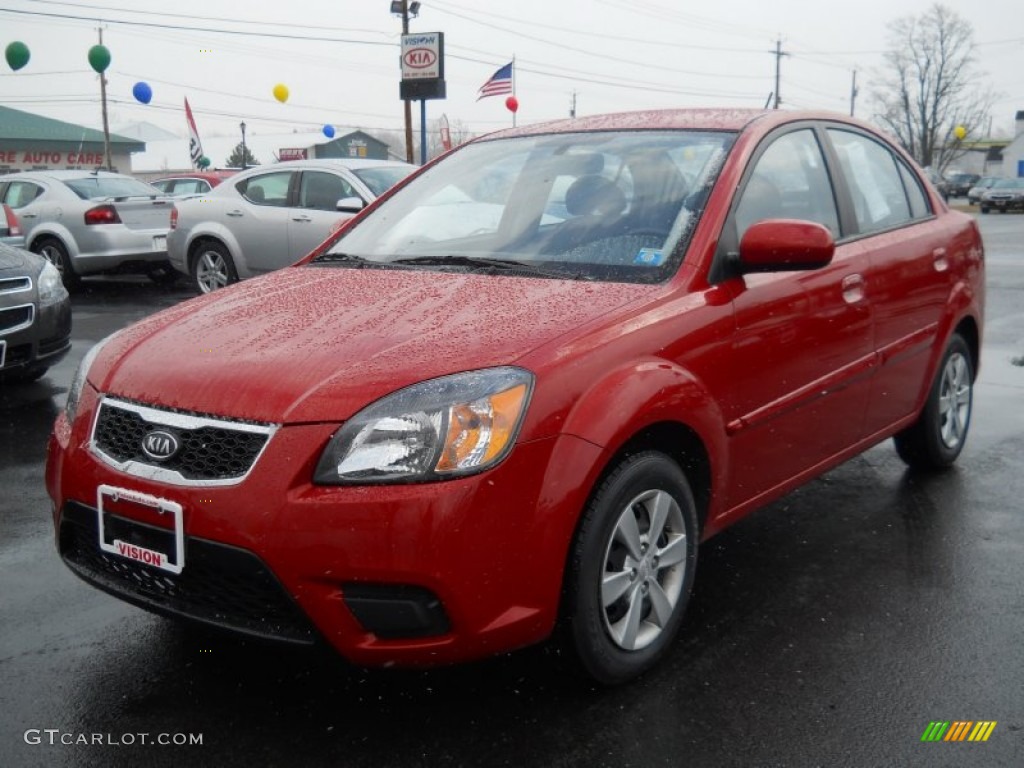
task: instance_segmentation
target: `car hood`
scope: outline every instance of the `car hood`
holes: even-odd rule
[[[294,423],[344,420],[374,400],[410,384],[450,373],[512,363],[528,352],[655,290],[653,286],[616,283],[599,283],[432,271],[301,267],[285,270],[183,303],[119,332],[104,348],[91,369],[89,379],[101,392],[143,403],[187,411],[271,423]]]
[[[0,243],[0,271],[15,271],[26,274],[39,272],[41,268],[41,257],[27,251]]]

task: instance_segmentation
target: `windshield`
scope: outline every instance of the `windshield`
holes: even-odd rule
[[[163,196],[162,192],[153,186],[131,178],[118,178],[89,176],[80,178],[64,180],[64,184],[82,199],[94,199]]]
[[[350,229],[313,263],[417,265],[430,268],[507,269],[546,276],[641,282],[662,281],[674,272],[735,134],[720,132],[666,131],[631,131],[547,135],[485,141],[466,145],[432,167]]]
[[[371,191],[375,196],[379,196],[411,173],[416,167],[410,166],[389,166],[354,169],[354,173]]]
[[[992,187],[994,189],[1009,189],[1024,188],[1024,178],[1002,178],[995,182]]]

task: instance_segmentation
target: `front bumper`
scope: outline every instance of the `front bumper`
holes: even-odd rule
[[[431,665],[483,657],[543,640],[553,629],[558,610],[566,553],[589,485],[577,469],[598,465],[600,448],[567,435],[518,445],[501,465],[483,474],[445,482],[388,486],[322,487],[309,482],[320,453],[337,424],[283,426],[276,432],[250,475],[237,485],[221,487],[167,485],[125,474],[96,457],[87,447],[97,396],[86,386],[75,426],[59,416],[49,446],[46,480],[54,505],[58,547],[67,564],[84,579],[137,605],[256,635],[303,643],[322,638],[352,662],[364,665]],[[99,551],[96,528],[97,488],[104,483],[170,500],[183,508],[186,562],[179,575]]]
[[[37,304],[32,311],[32,323],[26,327],[21,327],[19,312],[24,305],[18,302],[9,309],[0,303],[0,340],[5,341],[2,372],[18,372],[42,366],[49,368],[58,363],[71,349],[71,336],[72,314],[70,299],[66,297],[62,300],[47,304]],[[12,313],[11,323],[17,323],[18,330],[8,331],[4,329],[6,312]]]

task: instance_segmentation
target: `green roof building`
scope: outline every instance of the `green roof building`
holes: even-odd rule
[[[93,169],[105,165],[104,152],[104,137],[101,131],[5,107],[0,105],[0,174],[20,170],[65,169]],[[145,143],[131,138],[110,134],[111,159],[113,170],[128,174],[131,170],[130,153],[145,151]]]

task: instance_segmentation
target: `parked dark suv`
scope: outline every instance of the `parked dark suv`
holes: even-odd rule
[[[947,177],[948,183],[948,196],[955,197],[966,196],[969,191],[978,181],[981,178],[979,174],[963,173],[955,173]]]

